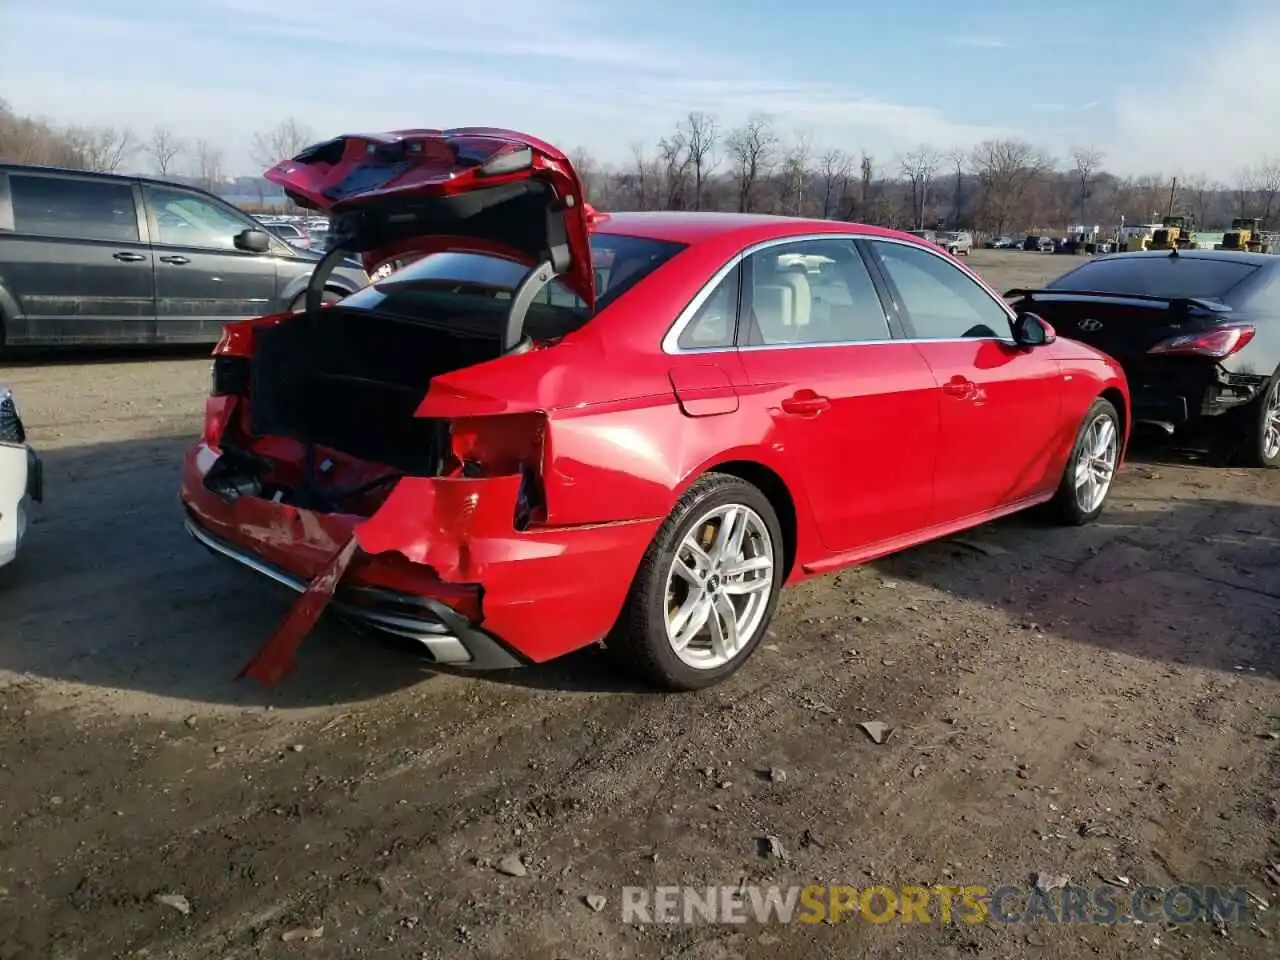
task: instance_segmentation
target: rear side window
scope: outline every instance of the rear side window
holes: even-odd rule
[[[9,181],[16,232],[51,237],[137,243],[140,239],[132,187],[125,183],[83,180],[16,174],[10,174]]]
[[[1050,290],[1142,295],[1175,298],[1182,297],[1212,299],[1222,297],[1257,270],[1257,265],[1231,260],[1185,255],[1175,256],[1162,255],[1096,260],[1082,266],[1047,285]]]

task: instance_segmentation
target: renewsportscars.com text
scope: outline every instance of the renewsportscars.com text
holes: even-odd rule
[[[1248,896],[1244,888],[1182,885],[1166,888],[1145,885],[1131,890],[1105,883],[1091,888],[1072,886],[1053,891],[1010,885],[991,888],[981,885],[949,886],[790,886],[623,887],[622,921],[631,924],[762,923],[834,923],[858,919],[874,923],[1051,923],[1100,925],[1169,922],[1185,924],[1201,921],[1226,922],[1238,921],[1247,908]]]

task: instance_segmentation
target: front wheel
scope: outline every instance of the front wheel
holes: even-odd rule
[[[1091,522],[1102,512],[1118,467],[1121,437],[1119,416],[1113,404],[1101,397],[1094,401],[1084,418],[1056,494],[1049,505],[1055,518],[1064,525],[1077,526]]]
[[[747,660],[762,638],[773,615],[783,577],[783,537],[776,513],[760,489],[735,476],[711,473],[699,479],[678,501],[644,556],[617,624],[606,641],[606,649],[625,668],[669,690],[684,691],[706,688],[730,676]]]

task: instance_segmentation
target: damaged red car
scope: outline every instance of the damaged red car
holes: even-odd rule
[[[893,231],[839,222],[711,213],[593,214],[565,153],[530,136],[486,127],[341,137],[310,148],[267,173],[299,205],[329,214],[334,246],[312,279],[307,311],[230,324],[216,349],[203,438],[186,455],[181,490],[188,530],[203,545],[303,594],[273,641],[274,663],[255,675],[275,677],[322,609],[416,641],[434,662],[460,667],[503,668],[543,662],[600,641],[625,664],[671,690],[704,687],[736,671],[762,640],[784,584],[873,558],[1031,506],[1046,503],[1064,523],[1086,523],[1101,512],[1129,435],[1129,393],[1118,365],[1088,346],[1063,339],[1032,313],[1017,315],[975,275],[937,248]],[[360,252],[368,269],[399,260],[403,268],[338,303],[323,304],[324,276],[346,251]]]

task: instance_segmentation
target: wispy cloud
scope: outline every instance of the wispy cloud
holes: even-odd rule
[[[948,42],[954,46],[978,49],[1007,49],[1013,46],[1011,42],[995,36],[975,35],[964,35],[959,37],[951,38]]]
[[[1280,160],[1280,69],[1241,71],[1240,63],[1275,64],[1280,51],[1280,9],[1270,4],[1249,4],[1247,20],[1198,39],[1198,46],[1206,52],[1192,73],[1174,75],[1167,83],[1122,88],[1112,105],[1117,134],[1108,146],[1108,166],[1128,173],[1177,172],[1172,165],[1189,174],[1205,173],[1231,180],[1239,170],[1269,156]]]
[[[713,113],[725,129],[755,112],[771,115],[782,133],[811,130],[816,146],[837,145],[887,156],[921,142],[963,147],[1004,132],[992,125],[968,125],[925,105],[893,102],[846,84],[804,79],[803,67],[773,75],[769,59],[756,59],[749,48],[684,41],[642,10],[608,9],[591,0],[561,0],[552,19],[541,0],[505,0],[500,9],[432,0],[368,0],[358,7],[345,0],[296,0],[291,5],[248,0],[188,0],[172,10],[132,0],[104,8],[93,0],[0,0],[9,3],[6,26],[27,39],[6,66],[25,78],[13,106],[70,122],[127,125],[143,132],[162,122],[189,138],[208,138],[223,145],[230,168],[249,173],[248,145],[253,133],[293,115],[322,136],[355,129],[482,124],[523,128],[567,147],[583,145],[602,160],[623,160],[633,142],[653,143],[691,110]],[[120,59],[120,47],[149,50],[148,57]],[[84,96],[85,77],[93,77],[93,98]],[[517,26],[495,30],[494,19]]]

